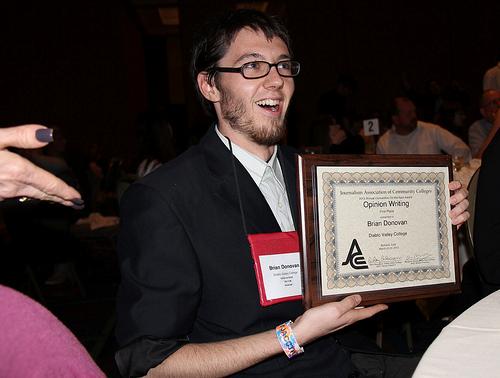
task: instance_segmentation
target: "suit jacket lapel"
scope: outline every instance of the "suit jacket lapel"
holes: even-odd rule
[[[239,204],[237,187],[233,167],[233,158],[230,151],[222,142],[215,132],[213,128],[211,128],[200,143],[200,147],[203,148],[206,158],[207,164],[212,176],[212,189],[216,195],[224,201],[235,210],[241,213]],[[238,180],[245,221],[248,233],[280,232],[280,228],[270,208],[261,192],[247,171],[238,160],[234,157],[234,164]]]
[[[289,202],[294,223],[296,231],[298,229],[298,214],[297,191],[297,186],[295,153],[285,152],[283,147],[280,146],[278,150],[278,156],[282,170],[285,182]]]

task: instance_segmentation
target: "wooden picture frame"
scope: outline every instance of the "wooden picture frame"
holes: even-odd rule
[[[451,156],[443,155],[297,155],[300,223],[299,229],[304,283],[304,303],[307,308],[342,299],[348,295],[357,293],[362,296],[362,305],[391,302],[444,295],[460,291],[460,274],[456,233],[456,227],[452,225],[448,213],[450,208],[448,183],[452,177]]]

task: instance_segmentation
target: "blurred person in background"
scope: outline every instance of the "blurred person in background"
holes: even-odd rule
[[[380,137],[377,144],[377,154],[433,154],[446,153],[453,156],[461,156],[467,163],[471,158],[471,153],[469,147],[459,138],[443,128],[437,125],[420,121],[418,120],[415,105],[411,100],[405,97],[397,97],[393,100],[392,117],[393,126]]]
[[[491,140],[496,132],[497,131],[492,131],[494,123],[500,123],[500,91],[491,89],[484,92],[483,93],[480,100],[480,112],[483,118],[474,122],[469,128],[468,134],[469,136],[469,145],[471,149],[473,157],[480,158],[487,145]],[[488,137],[492,134],[490,138]]]
[[[140,178],[151,172],[166,162],[172,159],[175,155],[173,136],[173,130],[166,114],[162,112],[149,112],[141,114],[138,118],[138,132],[139,152],[141,159],[137,169],[137,177]]]
[[[337,79],[335,86],[333,89],[327,91],[320,96],[318,107],[319,114],[324,115],[328,115],[335,118],[337,124],[340,124],[344,130],[352,130],[354,127],[354,123],[357,117],[356,100],[356,95],[358,91],[358,84],[355,78],[347,74],[341,74]]]
[[[336,121],[334,117],[327,115],[322,117],[317,121],[315,123],[313,129],[320,134],[319,143],[322,147],[322,153],[339,154],[364,154],[365,150],[365,143],[363,137],[358,134],[352,134]]]
[[[119,202],[123,194],[130,184],[152,172],[171,159],[176,155],[174,144],[174,140],[173,129],[170,123],[167,113],[162,111],[150,111],[139,114],[136,122],[137,126],[138,156],[127,170],[125,167],[121,170],[121,175],[116,178],[116,194]]]

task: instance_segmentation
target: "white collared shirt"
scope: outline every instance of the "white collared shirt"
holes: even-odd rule
[[[378,154],[439,154],[443,151],[448,154],[454,156],[456,155],[463,156],[467,163],[471,158],[471,153],[469,147],[459,138],[445,129],[437,125],[430,123],[418,121],[417,126],[412,132],[406,135],[397,134],[395,126],[394,126],[383,134],[378,140],[376,149]]]
[[[259,188],[266,200],[283,232],[295,230],[285,185],[284,179],[279,161],[277,157],[277,146],[274,146],[274,152],[268,162],[261,159],[257,156],[247,151],[236,144],[232,143],[233,156],[243,165]],[[215,127],[216,133],[229,150],[229,143],[226,137],[221,134],[216,125]]]

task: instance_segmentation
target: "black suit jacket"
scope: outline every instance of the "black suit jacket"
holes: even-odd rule
[[[482,280],[483,292],[484,296],[496,290],[500,289],[500,202],[498,194],[499,190],[498,185],[500,181],[500,134],[498,131],[494,138],[487,148],[484,153],[479,174],[476,199],[474,229],[474,251]]]
[[[200,143],[172,162],[161,167],[130,188],[124,196],[121,211],[121,229],[118,248],[122,277],[117,303],[118,308],[117,339],[121,349],[117,354],[117,362],[123,375],[140,375],[145,373],[187,342],[211,342],[253,334],[271,329],[288,320],[293,320],[304,311],[301,301],[286,302],[267,307],[261,307],[250,251],[243,225],[236,187],[235,173],[238,179],[248,233],[280,232],[280,228],[264,197],[249,174],[237,159],[233,160],[230,152],[211,128]],[[272,376],[285,376],[288,372],[300,373],[302,365],[310,375],[316,371],[325,372],[324,367],[333,368],[340,377],[350,369],[346,354],[329,339],[317,343],[317,353],[313,353],[313,349],[291,362],[282,354],[240,373],[248,373]],[[285,179],[293,216],[297,219],[295,169],[294,154],[280,146],[278,155]]]

